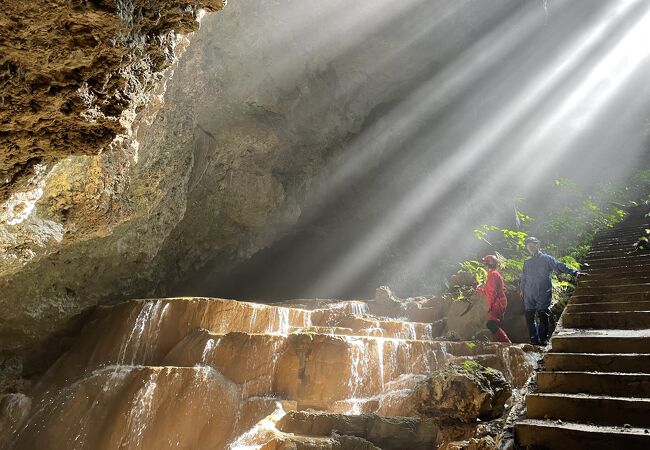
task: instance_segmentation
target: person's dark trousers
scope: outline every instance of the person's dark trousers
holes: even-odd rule
[[[538,336],[539,340],[542,345],[546,345],[548,343],[549,333],[549,318],[550,314],[548,309],[541,310],[537,310],[538,322],[539,322],[538,331]]]
[[[549,322],[549,313],[548,309],[536,310],[525,310],[525,315],[528,327],[530,342],[537,345],[542,344],[546,344],[548,340]],[[535,322],[536,315],[539,323],[539,327]]]
[[[537,345],[539,344],[538,329],[535,321],[536,311],[537,310],[531,309],[525,311],[525,316],[528,328],[530,342]]]

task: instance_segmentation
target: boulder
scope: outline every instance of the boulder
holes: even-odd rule
[[[437,418],[441,420],[454,420],[466,423],[474,422],[478,419],[489,420],[500,417],[504,412],[506,402],[511,395],[511,387],[501,372],[490,368],[486,368],[473,361],[469,360],[462,365],[451,365],[439,371],[433,373],[431,377],[417,385],[412,394],[412,403],[416,413],[421,417]]]
[[[447,318],[447,333],[452,335],[461,340],[471,340],[483,336],[489,339],[490,334],[486,327],[488,309],[484,298],[475,294],[468,300],[473,304],[466,314],[469,303],[465,301],[453,301],[449,308]]]
[[[473,438],[468,440],[452,442],[447,443],[442,445],[438,450],[494,450],[498,449],[497,444],[493,438],[489,436],[479,438]]]
[[[277,424],[277,428],[286,433],[313,436],[329,436],[335,433],[340,436],[351,436],[364,439],[384,450],[398,450],[407,448],[411,450],[430,449],[436,441],[439,428],[433,421],[408,417],[395,417],[387,418],[372,414],[366,414],[351,416],[318,412],[298,411],[293,411],[286,414]],[[356,446],[361,442],[347,439],[349,443],[355,445],[350,447],[346,446],[340,448],[361,449],[366,447]]]

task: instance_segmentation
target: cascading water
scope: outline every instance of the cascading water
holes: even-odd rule
[[[228,446],[228,450],[257,450],[261,449],[264,443],[269,439],[269,435],[272,436],[277,429],[275,424],[286,414],[280,402],[276,402],[276,410],[270,415],[259,422],[252,428],[243,434],[235,440]]]
[[[366,303],[362,302],[354,301],[356,302],[349,302],[350,306],[351,312],[354,315],[364,315],[368,313],[368,306]]]
[[[288,335],[290,326],[289,319],[289,310],[286,308],[278,308],[276,316],[274,322],[274,329],[270,332],[277,334],[284,335]]]
[[[377,360],[379,365],[379,369],[381,385],[381,389],[383,390],[385,386],[384,363],[384,339],[376,339],[377,355]]]
[[[125,435],[121,443],[121,447],[140,448],[143,435],[149,421],[149,417],[152,409],[152,404],[157,384],[158,372],[152,372],[145,384],[135,395],[127,420],[127,426],[128,434]]]
[[[210,338],[207,340],[201,356],[201,361],[199,365],[206,365],[209,357],[219,344],[221,339],[220,337],[218,338]]]
[[[118,357],[117,364],[124,365],[133,365],[137,360],[144,365],[153,356],[154,348],[156,344],[162,321],[170,304],[158,300],[150,301],[144,302],[127,339],[123,341]]]
[[[367,348],[363,340],[352,338],[348,340],[350,344],[349,354],[350,367],[351,375],[348,384],[352,397],[349,399],[352,405],[349,414],[357,415],[361,413],[361,401],[359,397],[361,393],[365,383],[368,379],[370,353]]]

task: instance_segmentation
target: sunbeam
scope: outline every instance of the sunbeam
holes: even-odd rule
[[[506,166],[501,168],[499,176],[483,184],[484,188],[471,199],[472,204],[485,204],[493,192],[501,192],[509,185],[517,184],[518,193],[524,193],[534,187],[562,155],[562,151],[582,134],[590,130],[589,125],[599,115],[604,113],[608,102],[612,102],[617,91],[623,89],[627,80],[647,58],[650,50],[640,43],[647,41],[649,13],[647,12],[616,42],[611,44],[591,67],[586,78],[578,82],[577,87],[571,88],[572,95],[553,109],[547,121],[541,123],[542,129],[528,140],[521,143],[520,150],[512,156]],[[437,229],[421,248],[415,253],[409,263],[407,270],[418,271],[429,264],[436,248],[451,238],[458,216],[445,220],[445,225]],[[529,159],[543,153],[543,158],[538,159],[529,171],[525,169]],[[544,138],[549,139],[560,130],[565,130],[560,139],[554,139],[553,143],[543,142]],[[566,123],[572,119],[579,121],[580,127],[569,124],[570,132],[566,130]],[[627,114],[640,114],[642,106],[641,102]],[[625,12],[625,8],[619,7],[613,12],[618,15]],[[583,110],[583,115],[575,118],[575,110]],[[605,28],[599,28],[596,35],[603,36]]]
[[[355,281],[388,245],[410,229],[417,217],[427,213],[439,198],[443,197],[458,179],[462,178],[467,171],[472,171],[490,149],[513,132],[513,128],[521,123],[539,103],[582,63],[584,59],[595,46],[615,28],[626,15],[638,2],[628,2],[624,6],[618,5],[604,11],[598,18],[594,26],[586,31],[556,59],[551,61],[546,72],[541,72],[519,91],[520,95],[502,107],[499,112],[485,121],[479,130],[473,132],[458,149],[403,198],[396,208],[392,209],[384,221],[346,253],[345,257],[323,278],[317,282],[314,288],[315,292],[331,290],[335,286],[346,286]],[[423,246],[421,253],[425,254],[431,250],[429,247],[438,245],[435,238],[431,244]],[[445,239],[448,233],[436,231],[433,235]],[[459,218],[454,217],[448,220],[452,229]],[[423,110],[428,103],[422,101]],[[416,266],[420,264],[416,257]]]

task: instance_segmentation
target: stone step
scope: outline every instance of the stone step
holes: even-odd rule
[[[606,312],[567,312],[562,315],[562,324],[564,327],[577,328],[602,329],[645,329],[650,328],[650,311],[610,311]]]
[[[630,233],[625,236],[619,238],[611,237],[605,237],[591,242],[592,251],[597,251],[604,248],[617,247],[623,247],[630,246],[636,242],[637,242],[640,237],[647,236],[643,228],[640,228],[636,233]]]
[[[643,259],[644,253],[638,251],[633,247],[634,241],[632,244],[623,246],[616,248],[611,248],[587,254],[584,259],[585,263],[590,263],[594,261],[609,260],[616,259],[620,260],[629,259],[634,259],[638,258]]]
[[[593,241],[595,245],[604,241],[610,241],[623,240],[636,237],[639,235],[644,235],[646,228],[650,228],[647,222],[641,222],[623,230],[616,229],[611,233],[606,233],[596,236]]]
[[[590,274],[585,277],[580,277],[580,281],[601,280],[613,278],[614,279],[637,278],[642,278],[650,276],[650,272],[647,266],[640,266],[634,270],[626,267],[626,270],[617,272],[612,270],[593,270],[587,267],[582,270]]]
[[[593,250],[586,254],[586,258],[611,257],[621,257],[634,256],[640,254],[633,245],[633,242],[632,245],[618,246],[614,245],[610,246],[603,246]]]
[[[544,366],[546,370],[553,371],[587,371],[602,372],[625,373],[650,373],[650,353],[631,353],[627,354],[611,353],[547,353],[544,357]]]
[[[630,234],[624,237],[618,238],[605,238],[594,241],[591,244],[592,251],[596,251],[605,249],[616,248],[621,248],[631,246],[640,238],[646,235],[643,229],[640,229],[638,232]]]
[[[580,262],[584,265],[589,265],[595,261],[599,261],[615,259],[621,259],[638,258],[644,256],[645,253],[637,251],[634,246],[635,242],[622,247],[612,248],[606,248],[599,252],[586,255]]]
[[[650,265],[650,261],[649,254],[640,253],[636,255],[628,257],[614,257],[610,258],[594,259],[586,261],[583,265],[593,267],[622,267],[638,265]]]
[[[650,311],[650,300],[644,301],[612,302],[577,303],[570,302],[565,309],[565,313],[575,313],[598,312],[645,311]]]
[[[549,419],[606,425],[620,426],[629,425],[639,427],[650,427],[650,399],[606,396],[595,396],[579,394],[528,394],[526,398],[527,417],[533,419]]]
[[[537,372],[537,392],[544,393],[579,394],[602,395],[620,397],[633,397],[650,398],[650,374],[644,373],[606,373],[571,371]]]
[[[642,330],[605,330],[564,329],[560,330],[556,330],[556,334],[551,338],[551,352],[578,353],[647,353],[650,348],[650,330],[646,329]]]
[[[559,423],[551,421],[528,419],[517,423],[515,427],[515,437],[518,445],[551,450],[616,450],[620,449],[631,450],[647,450],[650,446],[650,434],[645,428],[628,428],[601,426],[567,422]]]
[[[650,283],[650,273],[644,272],[639,272],[636,276],[620,277],[622,276],[612,277],[595,276],[587,277],[581,277],[579,281],[579,287],[596,287],[612,285],[623,286],[629,285],[646,284]]]
[[[572,295],[570,302],[573,304],[585,303],[614,302],[627,302],[646,301],[650,301],[650,293],[646,292],[632,292],[628,293],[621,293],[599,294],[588,294]]]
[[[650,292],[650,283],[639,283],[641,284],[618,285],[597,286],[591,287],[580,285],[576,288],[575,295],[604,294],[622,294],[642,292]]]
[[[597,278],[606,277],[617,278],[622,276],[626,276],[630,277],[635,276],[639,276],[639,274],[647,274],[649,270],[646,264],[638,264],[634,265],[630,265],[623,267],[597,267],[585,266],[581,269],[592,277],[599,277]]]

